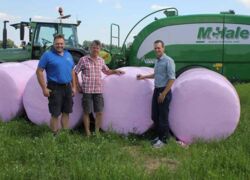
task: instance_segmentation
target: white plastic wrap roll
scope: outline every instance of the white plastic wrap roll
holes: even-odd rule
[[[152,125],[151,114],[151,102],[153,93],[154,85],[153,80],[137,80],[136,77],[137,74],[149,74],[153,73],[153,69],[144,67],[125,67],[120,69],[126,72],[124,75],[111,75],[104,78],[104,116],[102,125],[102,129],[106,131],[114,131],[121,134],[126,134],[130,133],[141,134],[145,132]]]
[[[0,119],[5,122],[10,120],[20,115],[23,111],[22,97],[23,95],[24,89],[30,77],[34,74],[34,70],[20,63],[4,63],[0,65],[0,82],[1,90],[0,97]]]
[[[23,64],[35,70],[36,70],[39,62],[39,60],[29,60],[21,62]]]
[[[172,89],[173,97],[170,106],[170,111],[169,120],[170,126],[175,135],[181,140],[187,143],[191,143],[198,139],[203,140],[216,140],[227,137],[233,133],[237,126],[240,116],[240,103],[238,95],[235,89],[228,80],[221,75],[215,72],[202,68],[196,68],[184,72],[175,82]]]
[[[25,109],[28,117],[32,122],[38,125],[46,124],[49,125],[50,121],[50,115],[48,107],[48,98],[44,97],[41,88],[38,83],[36,75],[33,75],[28,82],[24,92],[23,100],[24,106]],[[76,94],[74,98],[72,99],[74,100],[73,111],[70,115],[69,127],[72,128],[76,127],[81,120],[82,114],[81,99],[80,94]],[[59,127],[61,127],[61,124],[59,124]]]

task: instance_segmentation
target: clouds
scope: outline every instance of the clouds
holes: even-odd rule
[[[117,9],[122,9],[122,6],[120,2],[116,2],[114,8]]]
[[[46,20],[51,20],[52,18],[38,15],[36,15],[32,17],[33,19]]]
[[[250,8],[250,0],[236,0],[241,3],[249,8]]]
[[[100,4],[104,4],[105,3],[109,5],[115,9],[119,9],[118,10],[123,8],[122,4],[121,4],[120,0],[98,0],[96,1]]]
[[[1,21],[6,20],[12,21],[17,20],[21,18],[20,16],[15,16],[2,12],[0,12],[0,19]]]
[[[154,11],[166,8],[169,8],[170,6],[161,5],[157,4],[153,4],[152,6],[151,4],[151,10],[155,10]]]
[[[103,3],[104,0],[97,0],[99,4],[100,2],[100,4]]]

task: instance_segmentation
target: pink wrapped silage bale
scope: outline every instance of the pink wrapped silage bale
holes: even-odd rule
[[[35,70],[36,70],[39,62],[39,60],[29,60],[21,62],[23,64]]]
[[[202,68],[195,68],[182,73],[175,82],[172,89],[173,95],[170,107],[169,121],[170,127],[175,135],[181,140],[187,143],[191,143],[198,139],[207,141],[210,140],[218,140],[227,137],[233,133],[236,128],[240,118],[240,103],[238,95],[235,89],[227,79],[221,75],[215,72]]]
[[[136,77],[137,74],[149,74],[153,73],[153,69],[145,67],[124,67],[119,69],[125,71],[125,75],[112,75],[104,77],[104,105],[105,103],[103,118],[102,129],[106,131],[114,131],[121,134],[126,134],[130,133],[141,134],[150,128],[152,124],[151,115],[151,102],[153,93],[154,85],[153,80],[137,80]]]
[[[34,73],[35,71],[32,69],[20,63],[4,63],[0,65],[0,84],[1,88],[0,99],[0,119],[5,122],[10,120],[22,114],[23,110],[22,98],[25,86],[30,78]]]
[[[25,89],[23,99],[24,107],[26,111],[28,118],[35,124],[40,125],[45,124],[49,125],[50,121],[50,115],[48,107],[48,98],[43,96],[43,93],[41,88],[38,82],[36,75],[35,75],[30,78],[30,79]],[[74,101],[73,109],[73,113],[70,114],[69,128],[73,128],[77,126],[81,120],[82,115],[81,98],[80,94],[78,92],[73,99]],[[61,124],[59,124],[59,127],[61,127]]]

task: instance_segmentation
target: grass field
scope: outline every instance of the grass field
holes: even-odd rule
[[[102,134],[101,137],[94,137],[87,138],[82,135],[82,129],[71,132],[69,131],[62,131],[55,138],[47,127],[36,126],[23,119],[17,119],[7,123],[0,123],[0,179],[116,179],[211,179],[250,179],[250,84],[240,84],[235,86],[240,96],[241,102],[241,119],[236,131],[232,136],[225,140],[218,142],[205,143],[201,142],[191,145],[188,149],[184,149],[178,146],[173,139],[162,149],[152,149],[149,142],[146,138],[133,136],[124,137],[116,134],[106,133]]]

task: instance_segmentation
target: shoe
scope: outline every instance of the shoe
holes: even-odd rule
[[[189,145],[182,141],[178,140],[177,143],[179,145],[183,148],[187,149],[189,146]]]
[[[152,141],[151,139],[151,143],[152,145],[156,143],[159,139],[159,137],[154,138]]]
[[[154,148],[161,148],[166,144],[160,140],[156,140],[158,141],[154,144],[153,145]]]

